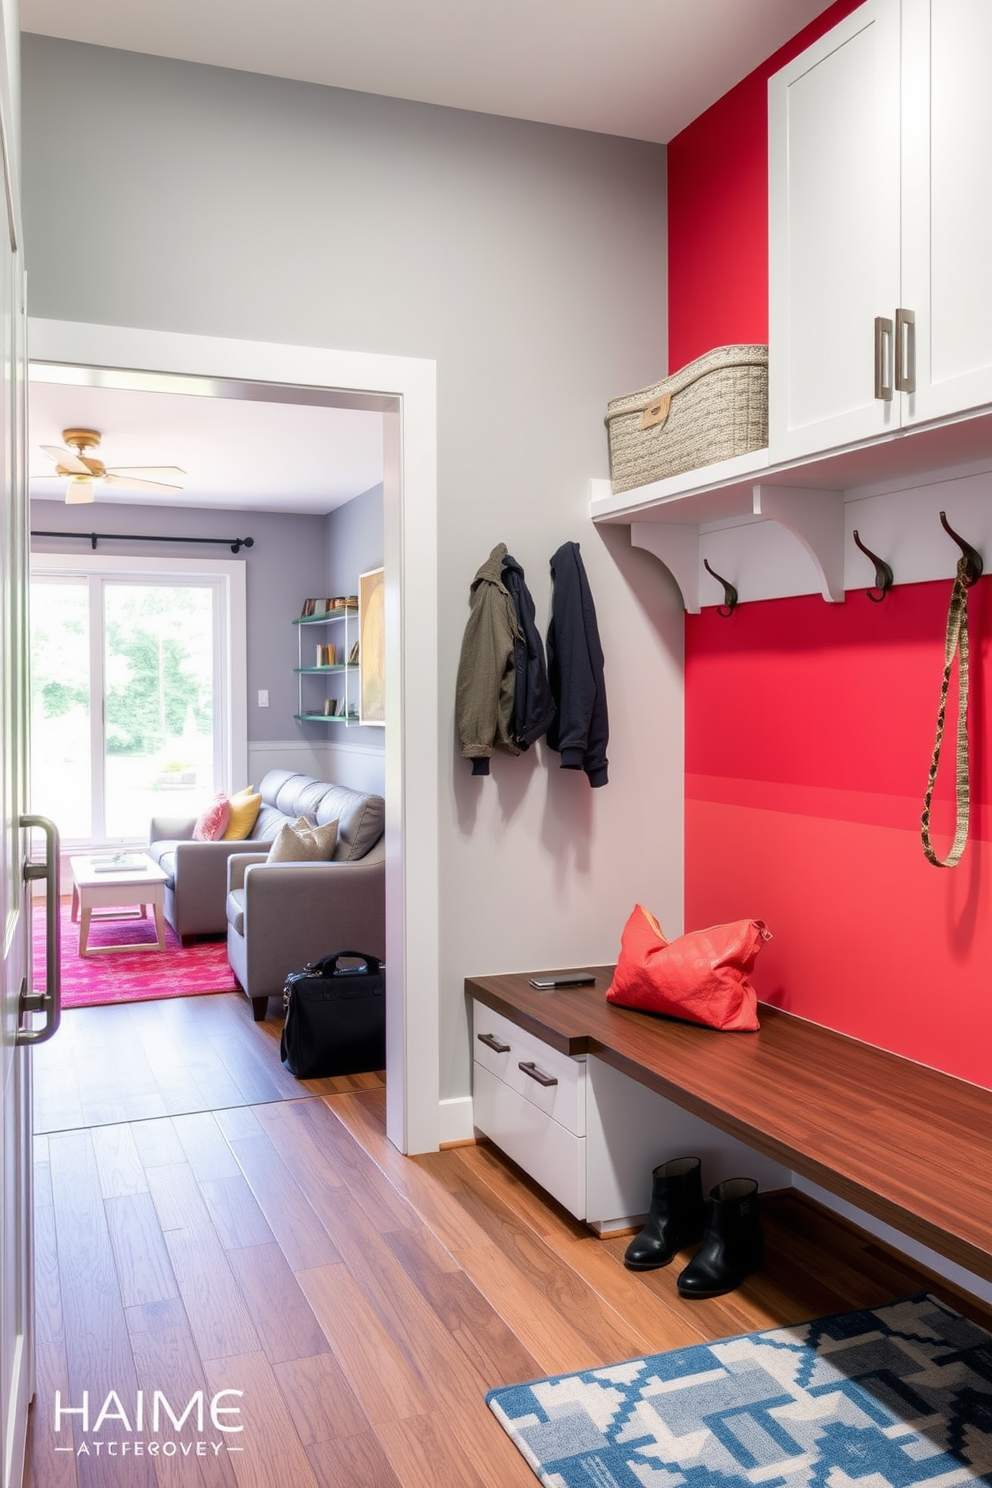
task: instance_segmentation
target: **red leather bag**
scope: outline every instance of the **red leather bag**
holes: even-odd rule
[[[748,978],[760,949],[770,935],[763,921],[743,920],[691,932],[668,942],[657,920],[641,904],[636,906],[623,929],[620,955],[606,1000],[629,1008],[663,1014],[712,1028],[730,1031],[758,1031],[757,995]]]

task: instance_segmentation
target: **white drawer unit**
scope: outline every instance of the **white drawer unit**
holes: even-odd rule
[[[700,1155],[706,1189],[728,1177],[745,1176],[756,1178],[763,1189],[788,1187],[792,1174],[595,1057],[565,1055],[480,1002],[473,1000],[474,1125],[575,1216],[602,1233],[629,1227],[640,1220],[650,1204],[652,1167],[677,1156]]]
[[[565,1056],[489,1008],[473,1002],[474,1124],[578,1219],[586,1218],[586,1061]]]
[[[575,1059],[559,1052],[496,1012],[475,1002],[473,1037],[474,1061],[519,1096],[577,1136],[584,1136],[586,1131],[586,1067],[584,1059]]]
[[[479,1064],[474,1066],[474,1119],[476,1127],[486,1135],[575,1217],[584,1220],[586,1208],[586,1139],[575,1135]]]

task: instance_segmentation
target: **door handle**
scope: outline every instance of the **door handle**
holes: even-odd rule
[[[904,308],[897,308],[895,319],[895,387],[898,391],[912,393],[916,391],[915,334],[915,312]]]
[[[555,1086],[559,1083],[556,1077],[549,1075],[539,1069],[533,1061],[517,1063],[519,1069],[542,1086],[547,1087]]]
[[[878,316],[874,321],[874,399],[891,401],[893,395],[892,376],[892,351],[893,323],[890,318]]]
[[[46,985],[44,993],[28,990],[26,984],[22,985],[16,1041],[17,1045],[37,1045],[53,1037],[59,1026],[61,1014],[60,942],[59,921],[59,833],[53,822],[42,816],[24,815],[19,818],[20,828],[40,828],[46,839],[45,860],[39,864],[25,859],[21,876],[26,884],[44,878],[46,889]],[[46,1022],[39,1028],[21,1027],[26,1014],[44,1012]]]
[[[495,1036],[487,1033],[488,1034],[478,1034],[476,1039],[497,1053],[505,1053],[510,1051],[510,1045],[502,1042]]]

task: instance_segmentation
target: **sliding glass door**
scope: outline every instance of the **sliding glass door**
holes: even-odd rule
[[[103,581],[103,726],[102,755],[104,835],[112,840],[146,836],[151,815],[186,814],[217,792],[220,746],[214,728],[215,593],[212,586],[156,585]]]
[[[59,574],[36,571],[32,577],[32,810],[54,819],[65,842],[97,844],[146,841],[151,817],[192,815],[222,786],[225,753],[222,679],[229,670],[221,641],[226,632],[220,579],[180,577],[165,579],[100,573]]]

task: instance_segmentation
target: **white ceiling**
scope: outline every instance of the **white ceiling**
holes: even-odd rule
[[[823,10],[828,0],[544,0],[84,0],[20,0],[23,30],[99,45],[664,143]]]
[[[828,0],[575,0],[277,0],[79,0],[20,0],[21,25],[26,31],[104,46],[664,143],[819,13]],[[105,436],[99,454],[108,466],[177,464],[188,472],[183,494],[169,504],[324,513],[379,482],[382,468],[381,416],[357,410],[33,381],[30,394],[31,475],[41,477],[51,464],[36,446],[61,443],[64,427],[94,427]],[[161,502],[163,498],[103,488],[98,501]],[[61,481],[32,479],[31,496],[62,500]]]
[[[37,380],[52,373],[34,367],[29,396],[30,426],[29,487],[33,499],[64,500],[65,482],[49,474],[55,465],[38,446],[63,444],[62,431],[68,427],[91,428],[103,434],[100,449],[93,452],[108,466],[176,465],[186,472],[181,495],[165,497],[100,486],[97,502],[141,503],[324,514],[376,485],[382,478],[382,416],[378,412],[309,404],[249,400],[244,396],[219,396],[213,385],[204,384],[200,394],[86,386]]]

